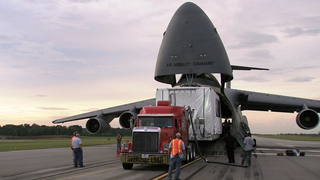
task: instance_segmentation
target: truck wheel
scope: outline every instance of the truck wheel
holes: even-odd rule
[[[193,161],[192,160],[192,147],[189,151],[188,156],[189,156],[188,161],[189,162]]]
[[[165,165],[166,171],[167,173],[169,170],[170,165]]]
[[[191,161],[195,160],[195,155],[196,157],[195,153],[196,155],[195,144],[192,144],[191,147]]]
[[[190,150],[189,155],[189,162],[193,161],[192,160],[192,152]]]
[[[123,169],[127,170],[132,169],[133,165],[134,164],[126,163],[122,163]]]
[[[186,158],[183,163],[186,164],[189,162],[189,149],[186,149]]]

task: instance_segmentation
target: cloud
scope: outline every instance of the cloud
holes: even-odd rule
[[[319,22],[320,20],[320,15],[315,15],[312,13],[309,15],[300,15],[295,18],[294,17],[295,21],[291,21],[291,23],[287,24],[287,26],[282,29],[281,32],[283,32],[285,37],[289,37],[306,36],[318,36],[320,33],[320,24],[314,22]]]
[[[270,81],[266,79],[262,76],[247,76],[245,77],[239,78],[239,80],[250,82],[265,82]]]
[[[38,107],[38,109],[45,110],[70,110],[66,108],[53,107]]]
[[[229,48],[253,48],[265,46],[272,43],[278,42],[278,38],[275,35],[257,32],[244,32],[236,37],[237,39],[236,44],[229,46]]]
[[[282,31],[287,35],[284,36],[288,37],[305,36],[315,36],[319,35],[320,31],[320,29],[303,29],[298,27],[292,28],[289,27]]]
[[[250,57],[268,57],[268,58],[272,57],[269,50],[265,49],[258,49],[260,50],[256,50],[248,52],[247,55]]]
[[[36,95],[36,97],[46,97],[46,95],[41,94],[37,94],[39,95]]]
[[[298,83],[305,82],[310,82],[315,79],[317,78],[313,77],[310,77],[306,76],[304,77],[298,77],[292,78],[287,81],[292,82],[300,82]]]
[[[261,59],[264,60],[268,59],[268,60],[276,58],[271,54],[270,50],[264,49],[258,49],[256,50],[250,51],[247,53],[245,54],[249,57],[256,60],[257,61],[261,61]]]
[[[154,69],[163,34],[173,14],[186,1],[151,1],[141,0],[133,2],[129,0],[120,1],[116,0],[101,1],[79,0],[45,0],[41,1],[35,0],[26,1],[18,0],[0,2],[0,100],[5,103],[0,104],[1,118],[5,122],[16,123],[22,121],[35,122],[46,121],[51,125],[52,120],[78,114],[154,97],[156,88],[165,88],[169,87],[154,80]],[[197,5],[204,10],[218,30],[232,64],[271,68],[271,72],[259,71],[234,71],[235,79],[232,84],[239,86],[243,89],[262,92],[281,92],[289,96],[288,83],[298,96],[320,97],[315,83],[308,82],[319,82],[319,41],[320,17],[319,12],[320,2],[314,1],[289,1],[285,0],[280,3],[276,1],[264,1],[238,0],[233,3],[221,0],[216,1],[194,0]],[[260,127],[265,127],[264,122],[269,114],[259,118]],[[305,82],[302,91],[296,86],[297,82]],[[302,65],[306,65],[314,69],[302,68],[294,69]],[[315,89],[307,94],[304,89]],[[299,36],[301,38],[282,38]],[[260,115],[257,111],[253,116]]]

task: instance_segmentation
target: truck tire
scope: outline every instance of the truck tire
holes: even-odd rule
[[[189,157],[188,158],[188,162],[191,162],[192,160],[192,147],[189,151],[188,155]]]
[[[123,169],[128,170],[132,169],[133,165],[134,164],[128,163],[122,163]]]
[[[186,156],[184,161],[182,162],[185,164],[187,164],[189,161],[189,148],[186,148]]]
[[[195,155],[196,157],[195,153],[196,155],[195,144],[192,143],[191,146],[191,161],[194,161],[195,159]]]
[[[167,173],[169,170],[170,165],[165,165],[166,171]]]

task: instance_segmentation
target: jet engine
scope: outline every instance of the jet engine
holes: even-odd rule
[[[317,112],[311,109],[304,109],[297,115],[296,120],[296,122],[299,127],[303,129],[308,130],[312,129],[318,126],[319,122],[319,116]]]
[[[109,123],[114,117],[106,116],[101,113],[97,116],[89,119],[86,124],[86,128],[89,133],[92,134],[99,134],[104,132],[110,129],[111,129],[111,127]]]
[[[128,111],[124,112],[120,115],[119,120],[119,124],[124,128],[132,128],[132,127],[135,123],[135,122],[137,115],[137,111],[135,108]],[[130,124],[130,119],[132,119],[131,123]]]

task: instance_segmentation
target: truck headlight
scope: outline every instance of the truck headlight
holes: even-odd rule
[[[169,144],[164,144],[163,147],[163,151],[168,151],[169,149]]]

